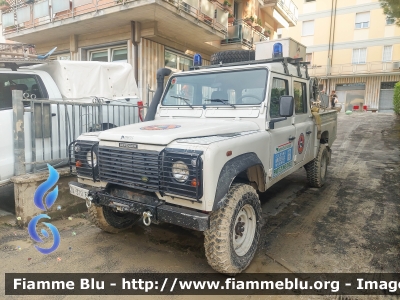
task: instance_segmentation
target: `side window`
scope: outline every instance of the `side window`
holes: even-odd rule
[[[280,117],[279,112],[279,101],[280,97],[284,95],[288,95],[288,81],[286,80],[281,79],[277,78],[273,78],[272,83],[271,93],[270,100],[270,118],[273,118]]]
[[[307,113],[307,96],[306,85],[307,84],[295,81],[293,86],[294,88],[295,112],[296,114],[300,114]]]
[[[4,73],[0,75],[0,110],[8,109],[12,109],[12,90],[20,90],[24,93],[26,93],[31,97],[35,95],[34,97],[39,98],[44,98],[49,97],[45,94],[47,93],[43,94],[39,84],[35,75],[28,74]]]

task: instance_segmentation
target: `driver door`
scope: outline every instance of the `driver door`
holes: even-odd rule
[[[275,182],[282,178],[284,174],[293,168],[294,144],[296,129],[290,117],[284,120],[274,123],[274,129],[270,128],[271,138],[270,146],[271,154],[271,168],[268,172],[272,182]],[[281,96],[289,95],[289,86],[290,82],[287,78],[274,76],[271,82],[270,100],[269,107],[269,119],[280,118],[279,111],[279,100]]]

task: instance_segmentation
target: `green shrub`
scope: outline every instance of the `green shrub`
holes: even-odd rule
[[[394,96],[393,100],[394,110],[397,115],[400,115],[400,82],[399,82],[395,84]]]

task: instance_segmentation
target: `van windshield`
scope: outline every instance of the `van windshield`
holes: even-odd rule
[[[238,105],[257,105],[264,101],[266,92],[266,84],[268,71],[265,69],[254,69],[252,70],[239,70],[227,72],[211,73],[197,74],[193,75],[175,76],[171,77],[167,86],[167,92],[162,101],[162,105],[167,106],[210,106],[215,105],[222,106],[227,105],[235,107]]]

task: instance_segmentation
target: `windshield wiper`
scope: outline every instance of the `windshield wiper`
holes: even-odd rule
[[[203,99],[204,101],[217,102],[224,103],[222,104],[228,105],[234,108],[236,108],[235,105],[232,104],[228,102],[230,100],[222,99]]]
[[[189,99],[179,96],[173,96],[171,95],[170,97],[179,99],[184,101],[187,105],[193,109],[193,106],[190,104]]]

